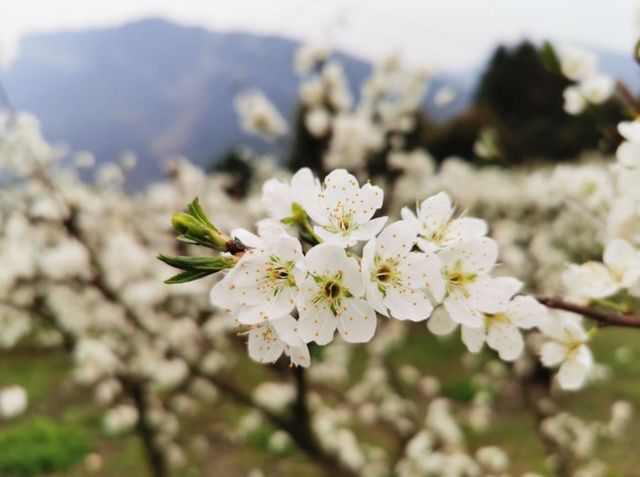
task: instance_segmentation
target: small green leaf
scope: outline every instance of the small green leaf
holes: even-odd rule
[[[205,270],[214,272],[233,267],[237,261],[237,257],[231,256],[201,257],[178,256],[159,254],[157,258],[167,264],[176,268],[183,270],[201,271]]]
[[[195,270],[186,270],[164,281],[164,283],[169,284],[177,284],[184,283],[200,279],[205,277],[214,273],[213,271],[203,270],[199,271]]]
[[[209,220],[206,214],[202,208],[199,202],[199,198],[197,196],[188,206],[188,212],[204,225],[217,230],[213,224]]]

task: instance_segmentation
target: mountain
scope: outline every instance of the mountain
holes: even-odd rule
[[[40,118],[45,136],[52,141],[64,141],[74,150],[90,150],[100,162],[111,160],[125,150],[131,150],[139,155],[141,165],[135,173],[141,178],[157,177],[162,173],[161,161],[170,155],[182,154],[201,164],[210,164],[217,156],[241,142],[252,143],[264,150],[270,147],[245,136],[239,131],[232,98],[242,88],[255,87],[264,91],[286,117],[293,114],[297,81],[291,62],[297,43],[287,39],[238,33],[216,33],[199,28],[183,27],[161,20],[149,19],[114,28],[80,32],[32,35],[24,40],[18,57],[0,77],[14,108],[33,112]],[[354,58],[338,54],[350,78],[359,81],[370,71],[367,64]]]
[[[0,75],[0,108],[9,104],[16,110],[31,111],[39,117],[47,140],[69,144],[70,150],[90,150],[100,163],[112,160],[125,150],[134,151],[139,157],[139,164],[133,172],[133,182],[139,184],[162,175],[162,162],[172,155],[183,155],[202,165],[210,166],[231,147],[244,143],[262,152],[279,152],[278,147],[247,136],[239,130],[233,104],[234,95],[243,88],[257,88],[265,92],[285,117],[291,118],[294,112],[298,81],[292,66],[292,57],[299,44],[289,39],[245,33],[214,32],[200,28],[177,25],[161,19],[148,19],[113,28],[82,31],[29,35],[22,42],[18,57]],[[440,74],[434,77],[425,103],[430,118],[442,120],[465,108],[470,102],[481,67],[466,72]],[[344,65],[351,86],[354,92],[371,70],[369,64],[352,56],[338,53],[334,56]],[[633,62],[619,56],[609,55],[602,63],[627,79]],[[452,86],[459,94],[457,100],[445,107],[435,106],[434,94],[443,85]]]
[[[72,150],[90,150],[100,162],[112,160],[125,150],[135,151],[140,159],[133,178],[137,183],[162,175],[162,160],[180,153],[202,165],[210,165],[232,146],[244,143],[264,152],[278,152],[277,147],[246,136],[239,129],[233,106],[233,96],[244,87],[254,87],[264,91],[286,117],[292,118],[294,112],[298,80],[292,68],[292,57],[299,44],[289,39],[243,33],[220,33],[198,28],[181,26],[159,19],[148,19],[113,28],[85,31],[30,35],[23,40],[18,57],[0,77],[11,103],[15,109],[33,112],[40,118],[45,136],[51,141],[67,143]],[[370,65],[354,57],[338,53],[334,56],[343,64],[354,92],[370,72]],[[435,82],[450,84],[455,78],[443,78]],[[463,95],[454,104],[463,104]]]

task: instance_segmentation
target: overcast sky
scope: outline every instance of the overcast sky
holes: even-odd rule
[[[631,51],[639,30],[640,0],[230,0],[0,0],[0,63],[5,63],[15,55],[19,38],[28,33],[90,28],[114,25],[149,16],[160,16],[183,24],[198,25],[218,30],[237,30],[277,34],[314,42],[322,42],[369,59],[374,59],[386,53],[399,50],[411,64],[435,66],[440,69],[465,69],[481,61],[496,42],[517,40],[524,37],[536,39],[549,38],[562,43],[577,43],[623,53]]]

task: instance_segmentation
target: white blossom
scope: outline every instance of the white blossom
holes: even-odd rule
[[[235,98],[235,108],[241,120],[242,127],[246,132],[263,137],[268,140],[273,140],[287,133],[287,126],[286,122],[276,108],[266,97],[263,93],[257,90],[251,90],[242,93]]]
[[[422,321],[428,318],[433,307],[426,293],[427,289],[437,302],[443,299],[445,286],[440,259],[434,253],[420,253],[412,251],[416,236],[416,229],[406,221],[399,221],[386,227],[378,237],[372,239],[364,247],[362,259],[363,278],[366,284],[366,298],[375,310],[383,315],[402,320]]]
[[[509,277],[492,278],[488,275],[497,260],[497,246],[494,240],[484,238],[459,243],[438,253],[443,265],[446,287],[446,293],[443,304],[452,319],[460,324],[478,328],[484,324],[483,313],[498,313],[520,285],[518,281]]]
[[[347,256],[344,250],[334,244],[321,244],[314,247],[306,254],[304,262],[308,275],[300,287],[297,303],[300,318],[299,322],[300,336],[307,342],[314,341],[320,344],[326,344],[332,340],[336,328],[346,342],[367,342],[372,338],[376,328],[376,315],[370,304],[363,298],[364,288],[360,267],[355,259]]]
[[[28,402],[26,391],[21,386],[10,386],[0,390],[0,417],[6,419],[11,419],[25,412]]]
[[[314,231],[324,241],[344,247],[349,247],[360,241],[368,240],[377,234],[387,221],[387,217],[372,218],[376,211],[382,206],[383,194],[381,189],[368,183],[360,187],[356,178],[343,169],[338,169],[331,172],[325,179],[321,191],[309,190],[302,200],[304,208],[314,222],[319,225],[314,226]]]
[[[578,115],[584,112],[588,105],[587,101],[580,88],[576,86],[569,86],[563,91],[564,107],[565,112],[571,115]]]
[[[584,79],[591,75],[595,69],[597,61],[595,55],[589,52],[573,46],[566,46],[558,49],[558,53],[562,72],[566,77],[572,80],[577,81]]]
[[[589,76],[580,83],[580,91],[588,103],[595,104],[601,104],[610,98],[614,91],[615,83],[612,78],[601,74]]]
[[[276,319],[250,326],[248,333],[248,348],[249,356],[256,361],[263,363],[274,362],[284,353],[289,356],[293,365],[298,366],[308,367],[310,363],[310,355],[306,344],[300,337],[298,331],[298,321],[289,315],[286,315]]]
[[[320,193],[320,182],[313,175],[310,169],[306,168],[302,168],[292,176],[290,183],[283,182],[276,179],[270,179],[263,184],[262,191],[262,202],[270,217],[279,221],[292,215],[292,206],[295,204],[302,204],[306,195]]]
[[[117,406],[108,411],[103,420],[103,426],[107,433],[112,434],[118,434],[132,429],[138,421],[139,415],[138,411],[133,406],[125,404]]]
[[[453,218],[455,210],[450,198],[445,192],[441,192],[426,199],[418,206],[415,215],[409,208],[402,208],[402,218],[412,224],[417,230],[417,245],[424,251],[437,251],[443,248],[451,246],[457,243],[483,237],[487,231],[487,225],[482,219],[463,217]]]
[[[253,237],[259,247],[248,249],[233,269],[212,289],[211,298],[213,304],[229,310],[237,308],[237,317],[241,324],[255,324],[265,320],[280,318],[290,313],[294,309],[299,284],[304,277],[300,265],[302,254],[300,242],[290,237],[273,236]]]
[[[541,362],[548,367],[560,366],[558,374],[558,381],[561,387],[568,390],[575,390],[581,388],[593,366],[593,356],[587,344],[589,340],[589,334],[585,332],[579,320],[574,315],[562,312],[553,312],[548,319],[543,321],[540,327],[544,334],[549,340],[544,343],[541,349]]]
[[[563,275],[564,284],[570,291],[579,296],[596,299],[613,295],[622,289],[628,289],[634,286],[640,279],[640,252],[634,246],[624,239],[614,239],[607,244],[603,256],[603,262],[590,262],[580,265],[570,265]]]

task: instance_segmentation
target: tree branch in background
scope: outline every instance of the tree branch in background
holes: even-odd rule
[[[634,95],[626,85],[620,81],[616,81],[616,90],[621,98],[632,113],[636,115],[640,114],[640,103]]]
[[[549,308],[567,311],[575,313],[597,322],[599,326],[603,327],[607,326],[633,328],[640,328],[640,316],[632,314],[625,314],[609,312],[594,308],[564,301],[565,300],[547,297],[536,297],[539,302]]]

